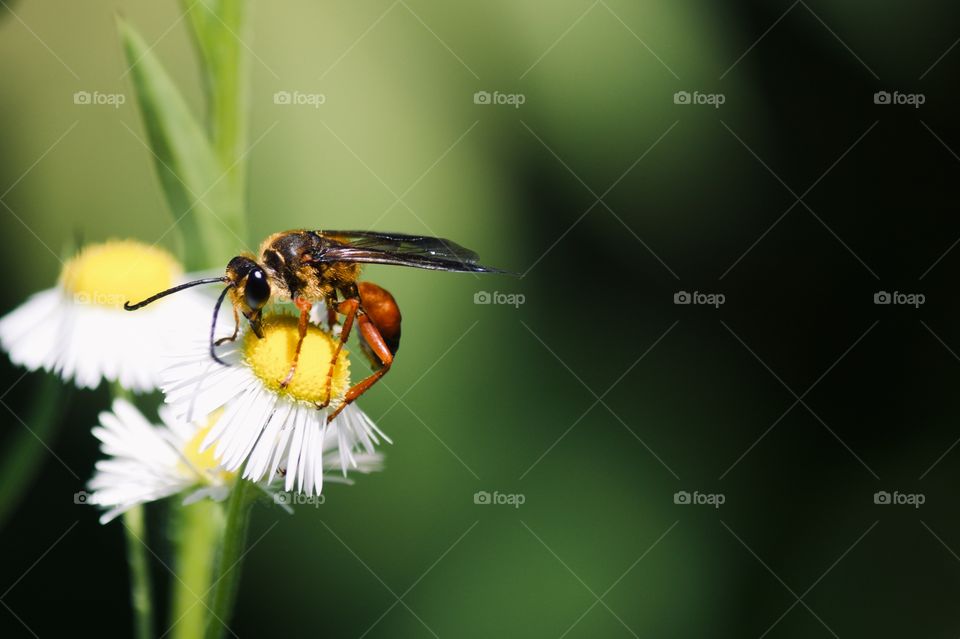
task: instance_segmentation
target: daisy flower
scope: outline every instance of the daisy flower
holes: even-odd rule
[[[329,334],[316,326],[310,325],[300,353],[295,375],[287,386],[280,385],[289,370],[298,339],[298,320],[290,314],[272,314],[262,320],[263,339],[248,331],[218,354],[228,367],[212,361],[205,345],[182,357],[164,372],[162,390],[179,417],[188,421],[202,418],[219,409],[225,411],[204,438],[200,450],[213,449],[215,457],[227,471],[236,472],[243,466],[243,477],[255,481],[271,477],[285,467],[285,490],[321,495],[325,451],[335,451],[344,477],[349,467],[359,469],[364,458],[374,454],[381,438],[390,441],[359,408],[350,403],[329,425],[326,416],[341,405],[350,386],[349,361],[345,348],[334,366],[328,407],[318,408],[327,399],[327,375],[336,343]]]
[[[98,426],[93,429],[93,434],[101,443],[101,451],[107,458],[97,462],[94,476],[88,484],[88,502],[106,510],[99,520],[105,524],[134,506],[182,494],[186,505],[207,497],[219,501],[227,497],[236,480],[236,473],[226,471],[214,457],[212,449],[201,453],[200,444],[217,420],[216,414],[200,427],[175,418],[170,406],[162,406],[159,412],[162,424],[153,425],[128,400],[118,399],[113,402],[112,411],[100,413]],[[382,456],[378,454],[364,454],[357,457],[357,471],[367,473],[382,469]],[[332,449],[322,456],[322,467],[328,470],[339,469],[341,465],[338,452]],[[276,470],[275,475],[260,485],[268,494],[272,493],[272,480],[285,474],[286,465],[282,464]],[[275,499],[276,503],[285,504],[290,499]]]
[[[101,523],[106,523],[136,505],[158,500],[195,488],[185,501],[192,502],[206,496],[219,500],[226,497],[235,475],[224,471],[212,456],[199,453],[198,444],[209,428],[197,428],[174,417],[167,406],[160,409],[161,426],[152,424],[127,400],[115,399],[111,411],[99,414],[99,425],[91,432],[101,443],[101,451],[107,458],[96,463],[96,471],[87,488],[91,491],[88,502],[108,510],[100,518]]]
[[[125,301],[136,301],[181,282],[183,273],[180,265],[170,254],[156,247],[128,240],[89,245],[65,263],[56,286],[37,293],[0,320],[0,345],[14,363],[33,371],[39,369],[50,371],[81,388],[94,388],[104,379],[134,391],[145,392],[157,388],[165,347],[164,336],[175,330],[182,335],[185,330],[205,332],[211,307],[209,300],[199,293],[191,291],[158,302],[136,313],[125,312],[122,307]]]

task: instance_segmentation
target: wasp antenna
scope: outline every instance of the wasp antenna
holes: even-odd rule
[[[187,288],[205,284],[230,281],[226,276],[205,278],[182,284],[160,292],[141,301],[133,305],[128,301],[124,303],[124,309],[128,311],[133,311],[143,307],[159,299]]]
[[[216,353],[215,348],[215,332],[217,320],[222,303],[228,292],[234,285],[231,283],[223,289],[218,298],[214,308],[212,321],[210,331],[210,336],[209,347],[211,358],[216,362],[224,366],[229,366],[229,364],[220,359]]]

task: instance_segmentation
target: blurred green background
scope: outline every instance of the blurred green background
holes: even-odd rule
[[[960,130],[955,117],[959,11],[953,3],[569,0],[473,3],[367,2],[256,2],[248,46],[253,83],[249,162],[250,245],[284,228],[371,228],[447,236],[480,252],[484,262],[523,274],[484,278],[372,266],[366,276],[393,291],[404,313],[404,339],[395,367],[360,404],[392,439],[385,472],[326,490],[326,503],[288,516],[273,506],[257,507],[233,631],[238,635],[409,637],[957,636],[955,604],[960,593],[957,424],[960,335],[955,287]],[[142,30],[200,114],[203,108],[196,61],[177,2],[6,2],[0,10],[2,151],[0,155],[1,309],[7,311],[58,277],[56,254],[77,234],[89,241],[129,236],[177,250],[114,28],[117,11]],[[108,400],[104,390],[80,394],[33,490],[0,534],[0,625],[4,636],[58,636],[70,631],[125,637],[130,626],[122,530],[72,502],[99,456],[89,429]],[[4,438],[16,433],[36,380],[2,364]],[[925,293],[921,309],[872,304],[877,290]],[[724,294],[722,307],[673,304],[680,290]],[[880,490],[924,494],[921,508],[873,503]],[[125,94],[121,107],[73,104],[76,91]],[[874,104],[876,91],[924,94],[923,107]],[[674,503],[677,490],[725,496],[721,507]],[[725,96],[721,107],[674,103],[677,91]],[[473,303],[481,291],[523,294],[522,306]],[[524,496],[522,507],[474,503],[477,491]],[[522,106],[474,103],[478,91],[524,95]],[[325,96],[320,106],[275,104],[281,91]],[[158,581],[174,578],[157,562]]]

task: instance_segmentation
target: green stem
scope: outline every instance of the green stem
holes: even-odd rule
[[[172,593],[170,618],[172,639],[195,639],[204,635],[207,616],[205,597],[212,588],[214,558],[224,527],[224,510],[221,504],[205,499],[190,505],[171,504],[171,533],[175,556],[175,570],[177,577],[171,581]]]
[[[61,423],[70,399],[72,387],[64,385],[55,375],[44,374],[40,382],[40,386],[33,397],[22,427],[11,435],[0,456],[0,529],[14,511],[32,484],[48,455],[48,449]]]
[[[257,489],[251,482],[238,478],[226,505],[226,519],[224,533],[216,569],[218,576],[213,585],[215,589],[210,610],[211,614],[207,626],[206,639],[220,639],[225,636],[228,630],[227,624],[231,618],[240,581],[241,564],[246,544],[251,508],[257,496]]]
[[[153,635],[152,591],[149,566],[144,539],[146,532],[144,509],[143,505],[137,505],[125,512],[123,518],[127,541],[127,554],[131,584],[131,602],[134,615],[134,636],[138,639],[150,639]]]
[[[143,505],[139,504],[126,511],[122,517],[126,536],[128,568],[129,568],[131,605],[134,618],[134,636],[138,639],[148,639],[154,635],[152,586],[149,561],[147,556],[145,510]],[[122,398],[132,403],[134,399],[132,393],[117,382],[113,382],[110,386],[111,395],[114,400]]]

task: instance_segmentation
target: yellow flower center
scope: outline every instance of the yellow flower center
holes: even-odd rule
[[[190,473],[199,472],[206,482],[218,481],[225,483],[232,480],[237,473],[223,470],[214,454],[215,446],[211,446],[201,453],[200,447],[206,435],[222,414],[224,410],[220,409],[211,414],[205,426],[197,430],[193,437],[188,441],[182,451],[184,460],[181,464],[184,471]]]
[[[263,338],[258,338],[252,331],[248,331],[244,338],[243,350],[246,361],[257,376],[270,389],[279,394],[286,395],[293,399],[314,404],[327,401],[327,379],[331,362],[337,343],[328,333],[313,325],[308,326],[294,375],[286,386],[281,385],[290,371],[299,337],[297,318],[290,315],[276,314],[264,318],[262,324]],[[338,357],[331,379],[330,405],[335,406],[340,403],[350,384],[348,352],[344,348]]]
[[[130,240],[114,240],[85,247],[64,265],[60,278],[61,285],[79,303],[119,308],[127,301],[137,302],[157,292],[171,287],[182,272],[178,262],[169,254],[161,249]]]

